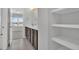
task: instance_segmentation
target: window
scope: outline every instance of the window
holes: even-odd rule
[[[11,22],[12,22],[12,26],[23,26],[23,17],[15,16],[13,16]]]

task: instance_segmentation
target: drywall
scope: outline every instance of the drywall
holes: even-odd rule
[[[46,8],[39,8],[38,11],[38,25],[39,29],[38,34],[38,49],[41,50],[47,50],[48,48],[48,9]]]
[[[0,9],[0,49],[2,49],[2,41],[1,30],[2,32],[1,27],[1,7]]]
[[[2,49],[7,49],[8,41],[8,19],[9,21],[8,14],[8,8],[2,8],[2,9],[1,13],[2,11],[1,17],[2,21],[2,25],[3,29],[2,27],[3,38],[2,42],[3,46]]]
[[[32,17],[31,10],[27,8],[25,8],[24,11],[23,15],[24,21],[24,26],[30,25],[28,26],[32,25]]]
[[[36,26],[37,28],[38,24],[38,10],[37,9],[33,11],[28,8],[25,8],[24,11],[24,24],[25,28],[27,26],[33,26],[31,27]]]

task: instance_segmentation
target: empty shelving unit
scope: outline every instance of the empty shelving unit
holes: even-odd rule
[[[66,49],[77,50],[79,49],[79,8],[58,8],[56,9],[55,9],[51,11],[52,15],[52,19],[53,21],[51,26],[52,28],[52,32],[53,30],[52,35],[53,33],[51,40],[55,42],[56,44],[60,45],[60,48],[62,50],[68,48]],[[62,46],[65,48],[61,48]]]

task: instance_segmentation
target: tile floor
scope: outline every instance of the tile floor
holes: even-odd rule
[[[34,49],[30,43],[27,39],[16,39],[15,41],[14,39],[11,45],[8,50],[34,50]]]

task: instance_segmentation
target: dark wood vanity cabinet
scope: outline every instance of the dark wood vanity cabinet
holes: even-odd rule
[[[36,51],[38,48],[38,30],[33,29],[31,28],[25,27],[25,32],[26,38],[31,44],[35,49]]]

